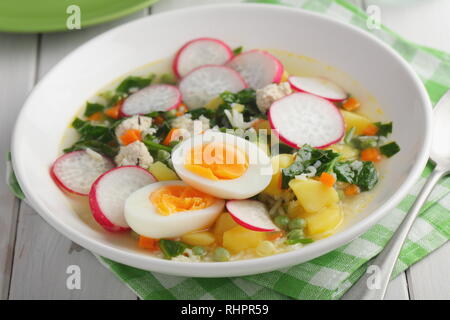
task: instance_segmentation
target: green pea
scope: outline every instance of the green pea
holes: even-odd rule
[[[230,253],[225,248],[219,247],[215,249],[213,257],[215,262],[224,262],[229,260],[230,258]]]
[[[287,234],[287,239],[290,240],[295,240],[300,239],[304,237],[304,233],[302,229],[295,229],[291,231]]]
[[[302,229],[305,227],[305,220],[301,218],[295,218],[291,220],[288,225],[289,230]]]
[[[157,160],[163,162],[164,162],[169,159],[170,159],[171,155],[168,151],[164,150],[158,150],[157,156]]]
[[[205,248],[204,248],[201,246],[194,246],[192,249],[193,254],[199,256],[205,256],[207,252],[206,252]]]
[[[287,227],[289,223],[289,218],[286,216],[282,215],[279,215],[274,218],[274,223],[279,227],[283,229]]]

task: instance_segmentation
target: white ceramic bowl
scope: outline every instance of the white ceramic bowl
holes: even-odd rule
[[[18,179],[29,202],[48,223],[73,241],[96,253],[119,262],[143,269],[182,276],[212,277],[236,276],[265,272],[300,263],[324,254],[359,236],[384,216],[402,199],[418,177],[427,160],[430,141],[430,129],[431,109],[426,92],[419,79],[402,59],[393,50],[367,33],[317,14],[278,6],[237,4],[231,5],[207,6],[155,15],[120,26],[99,36],[80,47],[55,66],[35,88],[22,109],[15,128],[13,139],[13,163]],[[112,234],[87,224],[74,212],[67,199],[49,176],[49,167],[60,152],[61,137],[80,106],[100,88],[120,76],[142,65],[171,55],[186,41],[199,36],[218,37],[234,46],[243,45],[247,48],[277,48],[315,58],[348,73],[375,96],[384,110],[386,118],[394,121],[394,138],[402,148],[401,152],[389,161],[388,169],[380,183],[375,197],[365,211],[345,229],[330,237],[307,246],[299,250],[263,258],[223,263],[185,263],[153,258],[127,237]]]

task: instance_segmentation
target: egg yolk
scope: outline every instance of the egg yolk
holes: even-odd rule
[[[187,156],[185,164],[186,169],[202,177],[213,180],[225,180],[236,179],[244,174],[248,167],[248,160],[246,154],[235,146],[222,143],[213,142],[213,143],[199,145],[191,149]]]
[[[216,200],[216,198],[195,189],[189,186],[179,186],[176,185],[172,186],[166,186],[158,189],[150,194],[150,200],[156,208],[158,213],[165,216],[178,212],[203,209],[212,205]]]

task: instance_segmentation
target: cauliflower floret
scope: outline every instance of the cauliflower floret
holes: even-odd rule
[[[184,129],[192,135],[200,134],[202,132],[210,128],[210,120],[204,116],[202,115],[196,120],[192,120],[192,115],[188,113],[182,116],[176,118],[171,121],[171,125],[173,128]]]
[[[140,130],[143,138],[146,135],[153,135],[156,131],[156,129],[151,127],[152,123],[152,118],[144,116],[139,115],[135,115],[125,120],[119,124],[115,130],[116,137],[120,137],[128,130],[132,129],[136,130]],[[119,140],[120,143],[120,139]]]
[[[119,152],[115,158],[115,161],[118,166],[137,165],[143,168],[148,169],[151,163],[153,163],[153,159],[144,143],[140,141],[136,141],[126,146],[121,146]]]
[[[270,107],[273,102],[279,99],[292,93],[291,85],[287,82],[284,82],[279,84],[270,84],[256,91],[256,102],[258,107],[261,112],[265,113]]]

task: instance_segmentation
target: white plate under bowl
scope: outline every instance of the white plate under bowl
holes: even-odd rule
[[[329,252],[359,236],[389,212],[406,194],[420,174],[427,160],[430,141],[431,108],[426,91],[418,78],[400,56],[390,48],[367,33],[350,26],[311,12],[277,6],[263,5],[234,4],[230,5],[207,6],[155,15],[120,26],[97,37],[80,47],[55,66],[36,87],[25,103],[16,124],[13,139],[13,163],[18,179],[29,202],[48,223],[73,241],[96,253],[116,261],[142,269],[183,276],[210,277],[227,277],[265,272],[304,262]],[[312,57],[348,73],[375,96],[395,126],[394,138],[402,148],[401,152],[389,161],[389,171],[381,181],[374,199],[358,219],[336,234],[298,250],[269,257],[222,263],[185,263],[153,258],[126,237],[112,234],[87,224],[75,213],[66,197],[49,176],[49,167],[58,155],[62,135],[79,107],[101,87],[135,68],[171,55],[186,41],[200,36],[217,37],[235,46],[243,45],[247,48],[276,48]]]

